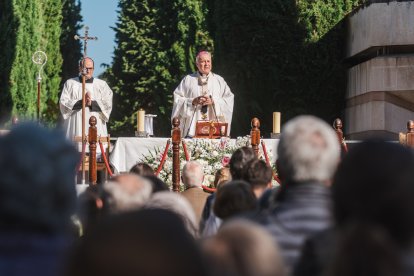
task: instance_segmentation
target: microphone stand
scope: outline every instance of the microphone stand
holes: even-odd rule
[[[219,129],[220,136],[224,136],[222,133],[220,124],[219,123],[219,122],[216,111],[214,102],[212,102],[212,106],[214,114],[216,121],[219,125],[220,131]],[[212,101],[212,96],[211,95],[209,96]]]
[[[195,114],[197,110],[198,104],[197,105],[196,103],[195,108],[193,112],[193,115],[192,115],[190,123],[186,134],[185,138],[189,138],[189,134],[191,127]]]
[[[218,119],[215,108],[215,105],[212,99],[212,97],[210,94],[209,96],[212,101],[212,106],[215,118],[217,123],[219,122]]]

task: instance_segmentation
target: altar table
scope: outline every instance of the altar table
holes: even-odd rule
[[[139,162],[146,155],[155,148],[159,148],[163,151],[169,138],[157,138],[119,137],[117,139],[110,155],[110,162],[114,168],[114,172],[117,173],[128,172],[132,166]],[[277,146],[280,139],[263,139],[266,146],[268,152],[271,151],[271,162],[274,163],[277,157]],[[218,139],[214,139],[210,141],[219,143],[221,141]],[[237,139],[231,139],[229,143],[234,143]],[[181,152],[182,148],[181,146],[180,150]],[[261,144],[259,147],[261,148]]]

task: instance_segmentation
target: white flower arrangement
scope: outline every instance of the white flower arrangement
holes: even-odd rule
[[[239,148],[245,146],[250,146],[250,136],[245,136],[243,137],[239,137],[235,140],[231,140],[227,138],[216,139],[193,139],[185,140],[185,142],[190,159],[198,162],[203,166],[205,175],[203,185],[209,187],[213,186],[215,172],[224,166],[227,166],[233,153]],[[172,146],[170,146],[164,165],[159,174],[158,177],[171,187],[172,183]],[[160,164],[165,147],[161,148],[155,148],[142,158],[141,161],[146,163],[156,171]],[[185,154],[181,144],[180,146],[180,168],[182,170],[186,162]],[[265,159],[264,158],[262,147],[260,147],[259,158]],[[272,155],[271,150],[268,150],[268,156],[271,161]],[[183,188],[183,184],[181,183],[181,188]]]

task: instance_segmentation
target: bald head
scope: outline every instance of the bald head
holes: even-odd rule
[[[195,161],[191,161],[187,162],[183,169],[183,171],[182,180],[186,187],[196,186],[201,187],[204,177],[203,166],[199,163]]]

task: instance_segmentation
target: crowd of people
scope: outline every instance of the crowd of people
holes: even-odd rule
[[[202,165],[195,160],[186,163],[182,172],[183,192],[175,193],[162,181],[154,175],[153,169],[145,163],[138,163],[128,173],[116,175],[102,184],[91,186],[80,195],[76,193],[75,174],[80,155],[63,132],[30,123],[17,124],[8,134],[0,137],[0,275],[84,276],[181,275],[260,276],[317,275],[330,276],[353,275],[411,275],[414,271],[414,257],[411,244],[414,236],[414,155],[412,150],[398,144],[377,140],[362,141],[341,157],[340,148],[335,132],[328,124],[313,116],[299,116],[284,124],[278,147],[277,173],[282,182],[280,186],[272,186],[273,170],[264,161],[258,159],[250,147],[242,147],[232,155],[229,165],[218,170],[215,176],[216,192],[211,194],[204,191],[201,184],[204,178]]]

